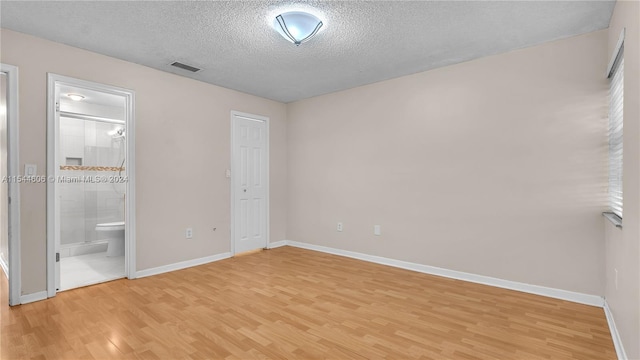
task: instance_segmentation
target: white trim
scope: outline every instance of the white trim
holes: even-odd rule
[[[230,248],[231,256],[235,255],[235,188],[234,175],[235,147],[234,118],[240,118],[255,121],[262,121],[265,123],[266,139],[266,172],[265,181],[267,190],[265,195],[266,209],[266,232],[264,248],[268,248],[270,241],[270,179],[270,151],[270,121],[269,117],[251,114],[232,110],[230,115],[231,139],[231,158],[230,162],[231,172],[230,191],[231,195],[230,204],[231,217],[230,222],[231,229]]]
[[[231,257],[231,253],[227,252],[220,254],[184,261],[180,262],[161,266],[153,268],[143,270],[136,272],[136,277],[139,278],[156,275],[169,272],[183,269],[201,265],[209,263],[226,259]]]
[[[614,318],[606,299],[605,299],[603,307],[611,335],[613,341],[617,356],[618,360],[627,360],[628,358],[624,349],[622,341],[619,333],[615,324]]]
[[[42,291],[34,293],[23,295],[20,298],[20,303],[24,305],[30,303],[47,299],[47,291]]]
[[[47,176],[58,176],[58,170],[55,165],[56,147],[57,138],[56,133],[58,126],[56,122],[56,97],[55,88],[57,83],[80,87],[125,97],[126,116],[125,125],[127,134],[126,141],[125,170],[128,181],[126,185],[125,198],[125,273],[128,279],[136,279],[136,237],[135,214],[135,92],[131,90],[114,86],[48,73],[47,78]],[[56,226],[58,226],[55,215],[56,183],[48,180],[47,185],[47,288],[48,298],[56,295],[56,281],[55,266]]]
[[[620,54],[621,49],[624,43],[626,28],[622,28],[619,38],[613,53],[607,67],[606,76],[608,79],[612,74],[613,68]]]
[[[56,223],[55,218],[55,195],[56,189],[54,182],[48,181],[46,192],[46,241],[47,297],[53,297],[56,293],[55,246]],[[56,137],[55,131],[56,125],[55,109],[56,105],[55,83],[56,77],[52,74],[47,74],[47,172],[47,176],[56,176],[57,172],[55,168],[55,159],[56,153],[55,149]]]
[[[268,249],[272,249],[284,246],[287,246],[289,243],[289,241],[285,240],[280,240],[282,241],[278,241],[271,243],[268,244]]]
[[[20,210],[20,184],[15,182],[9,182],[8,187],[8,194],[11,200],[8,206],[8,223],[10,230],[10,235],[8,239],[8,253],[9,303],[11,306],[20,304],[21,294],[21,233]],[[0,64],[0,71],[6,74],[7,78],[7,151],[7,176],[14,177],[20,175],[19,166],[19,96],[18,67],[6,64]]]
[[[441,268],[432,266],[414,263],[377,256],[299,242],[287,240],[285,244],[295,247],[327,253],[371,262],[433,275],[441,276],[470,282],[529,293],[584,304],[593,306],[602,307],[604,303],[604,299],[600,296],[584,294],[570,291],[540,286],[475,274]]]
[[[128,180],[125,191],[125,244],[126,248],[125,255],[125,273],[128,279],[133,279],[137,278],[136,263],[136,193],[135,189],[136,171],[135,158],[136,160],[135,147],[135,129],[135,91],[123,89],[123,94],[126,99],[126,122],[125,127],[127,135],[125,139],[126,143],[126,150],[125,167]]]

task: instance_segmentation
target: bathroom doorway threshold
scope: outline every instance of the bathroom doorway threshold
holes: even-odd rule
[[[75,256],[64,257],[60,259],[61,273],[69,274],[61,278],[59,292],[125,278],[124,266],[125,260],[123,256],[108,257],[106,252],[93,253]]]

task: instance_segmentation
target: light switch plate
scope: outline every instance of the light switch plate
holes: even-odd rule
[[[37,165],[33,164],[25,164],[24,167],[24,175],[27,176],[36,176],[37,172]]]

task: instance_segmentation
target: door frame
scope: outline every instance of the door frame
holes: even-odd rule
[[[127,179],[125,195],[125,276],[130,279],[136,278],[136,235],[135,208],[135,92],[132,90],[94,82],[51,73],[47,73],[47,175],[50,180],[52,176],[57,178],[60,170],[55,167],[58,142],[57,131],[59,127],[59,119],[56,115],[56,84],[61,84],[79,87],[125,97],[125,112],[126,146],[125,165]],[[55,269],[56,257],[55,249],[59,223],[56,218],[55,206],[56,192],[56,182],[47,180],[47,297],[52,297],[56,295],[56,273]]]
[[[231,157],[230,161],[231,173],[231,184],[230,188],[231,194],[230,198],[231,204],[230,208],[231,212],[231,224],[230,253],[232,257],[236,254],[235,243],[236,235],[235,233],[236,221],[238,221],[235,216],[236,191],[237,187],[234,180],[235,172],[235,134],[235,118],[241,118],[256,121],[261,121],[265,123],[265,128],[266,142],[265,146],[266,170],[265,178],[266,190],[265,194],[266,220],[265,241],[264,248],[268,247],[270,240],[270,183],[269,178],[270,156],[269,152],[270,144],[270,139],[269,128],[270,122],[268,117],[232,110],[230,115],[231,133]]]
[[[20,305],[21,289],[21,273],[20,196],[20,183],[16,181],[8,181],[8,194],[9,198],[8,211],[8,225],[10,229],[8,239],[8,261],[9,306]],[[19,116],[18,99],[19,95],[18,88],[18,69],[16,66],[0,63],[0,72],[5,73],[7,78],[7,175],[9,179],[16,178],[20,175],[19,168]]]

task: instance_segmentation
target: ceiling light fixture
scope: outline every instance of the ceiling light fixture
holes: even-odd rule
[[[78,94],[70,93],[65,96],[69,97],[71,100],[76,101],[80,101],[84,99],[85,97],[85,96]]]
[[[294,11],[281,14],[275,17],[274,26],[276,29],[283,37],[297,46],[307,41],[318,33],[318,32],[323,25],[323,22],[315,16],[309,13],[300,11]]]

